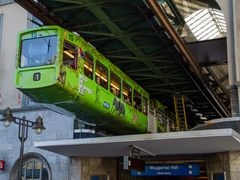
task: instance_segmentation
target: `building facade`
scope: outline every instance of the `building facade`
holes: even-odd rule
[[[52,179],[56,180],[63,179],[69,179],[69,169],[70,159],[66,157],[34,148],[33,142],[37,140],[66,139],[73,138],[73,119],[52,111],[40,107],[31,102],[30,100],[14,87],[16,51],[17,38],[18,32],[34,26],[31,20],[34,18],[29,13],[16,3],[10,0],[5,0],[0,2],[0,83],[0,112],[7,107],[10,107],[13,111],[14,116],[19,117],[27,116],[25,117],[33,122],[39,116],[43,117],[46,130],[41,135],[37,135],[32,129],[29,129],[28,133],[28,138],[25,143],[24,156],[24,162],[23,173],[24,179],[41,179],[48,180]],[[18,162],[20,146],[20,142],[18,138],[18,125],[13,124],[8,128],[4,127],[2,122],[0,125],[0,136],[2,137],[0,143],[0,160],[4,160],[5,164],[4,171],[0,171],[0,180],[16,179],[18,168]]]

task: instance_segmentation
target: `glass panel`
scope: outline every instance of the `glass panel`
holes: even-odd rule
[[[57,36],[50,36],[46,37],[42,37],[33,39],[27,39],[22,41],[21,58],[20,67],[32,67],[37,66],[48,65],[53,64],[56,56],[57,50]]]
[[[34,163],[32,160],[30,163],[29,161],[26,165],[26,172],[25,179],[27,180],[29,180],[27,179],[32,180],[33,176]]]
[[[142,110],[142,99],[141,101],[142,97],[141,99],[141,94],[134,90],[134,103],[133,101],[134,108],[135,108],[139,111],[141,112]]]
[[[148,100],[145,98],[143,98],[143,113],[146,115],[148,115]]]
[[[43,25],[43,22],[39,20],[39,19],[32,15],[33,14],[28,13],[28,17],[27,20],[28,18],[27,24],[27,28],[35,28],[39,27]]]
[[[26,170],[26,164],[24,164],[22,170],[22,179],[24,179]]]
[[[69,66],[74,69],[77,69],[77,56],[78,52],[77,51],[77,47],[67,42],[64,42],[63,57],[63,64]]]
[[[87,57],[89,56],[85,56],[84,59],[85,59],[84,64],[84,75],[89,78],[92,79],[93,79],[93,59],[89,58]],[[87,54],[89,54],[88,52]]]
[[[42,163],[38,161],[35,161],[34,166],[35,164],[34,168],[35,167],[34,169],[33,176],[34,179],[39,179],[40,177],[40,172],[42,167]]]
[[[48,180],[49,178],[47,167],[44,165],[43,164],[42,173],[42,179],[40,180]]]
[[[123,96],[123,100],[129,104],[131,105],[132,103],[132,90],[130,86],[125,82],[123,82],[123,93],[122,91]]]
[[[99,62],[97,60],[95,74],[95,79],[97,83],[98,84],[105,88],[106,89],[108,89],[108,69],[103,65]]]
[[[111,93],[112,93],[116,96],[120,97],[121,82],[121,80],[118,76],[111,72],[110,77],[110,89]]]

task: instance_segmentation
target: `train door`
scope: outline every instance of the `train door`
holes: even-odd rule
[[[78,87],[79,77],[77,71],[78,50],[77,46],[74,45],[66,41],[64,41],[63,50],[63,58],[61,67],[60,72],[62,84],[64,85],[64,87],[72,92],[78,91]]]

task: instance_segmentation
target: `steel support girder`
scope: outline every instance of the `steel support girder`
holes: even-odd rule
[[[44,24],[48,25],[52,25],[56,24],[66,28],[67,29],[69,29],[67,25],[60,19],[55,16],[51,13],[45,8],[41,6],[36,2],[33,0],[13,0],[29,12],[36,17],[40,17]]]
[[[122,34],[124,33],[115,23],[111,21],[110,17],[99,7],[97,5],[95,6],[86,7],[91,13],[101,21],[104,22],[108,29],[114,34]],[[145,57],[147,58],[145,54],[142,53],[139,49],[139,48],[130,38],[126,37],[127,38],[123,38],[119,39],[126,47],[130,49],[137,58]],[[150,61],[146,61],[142,62],[146,65],[147,68],[151,68],[153,69],[153,73],[157,76],[163,76],[164,74],[164,73],[158,70],[154,70],[155,65],[149,60]],[[164,81],[169,81],[167,76],[166,78],[166,75]],[[174,86],[172,86],[172,89],[176,90]]]
[[[200,67],[193,58],[189,51],[187,49],[182,41],[178,35],[173,28],[171,24],[165,15],[163,11],[159,5],[156,0],[146,0],[148,5],[153,11],[163,27],[164,27],[175,44],[183,56],[190,66],[192,70],[192,71],[197,77],[199,81],[200,79],[200,83],[194,80],[194,79],[190,74],[190,73],[186,71],[190,76],[193,81],[196,85],[199,90],[203,95],[209,103],[216,111],[221,117],[226,117],[230,115],[225,109],[224,105],[219,102],[217,98],[206,84],[203,78],[202,74],[200,70],[201,69]],[[204,88],[208,91],[206,92],[205,92],[200,88]],[[209,97],[213,99],[214,103],[209,99]],[[217,104],[217,106],[215,105],[213,104]]]

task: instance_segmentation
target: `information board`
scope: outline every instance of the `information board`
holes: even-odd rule
[[[145,166],[145,170],[144,172],[140,172],[133,170],[131,171],[131,175],[134,176],[199,176],[200,174],[200,166],[197,164],[160,164],[156,165],[147,165]]]

